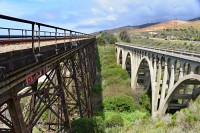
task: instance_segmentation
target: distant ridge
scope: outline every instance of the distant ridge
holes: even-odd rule
[[[187,21],[178,20],[174,20],[162,22],[149,23],[133,26],[127,25],[129,26],[124,26],[116,28],[104,30],[92,33],[93,35],[97,35],[102,32],[117,33],[122,32],[120,31],[126,30],[130,32],[143,32],[156,31],[165,29],[169,28],[173,28],[179,26],[183,26],[183,28],[188,28],[186,27],[192,26],[198,29],[200,29],[200,21],[200,17],[196,17],[198,18],[194,18]],[[198,19],[199,21],[197,21]]]
[[[133,26],[123,26],[121,27],[120,27],[112,29],[104,30],[92,33],[92,35],[97,35],[103,32],[107,32],[115,34],[114,33],[120,32],[124,30],[129,30],[127,31],[132,30],[136,28]]]
[[[187,20],[190,21],[195,21],[200,20],[200,17],[198,17],[193,19]]]
[[[161,23],[159,22],[155,22],[157,23],[148,23],[140,25],[134,26],[124,26],[116,28],[105,30],[100,31],[92,33],[93,35],[97,35],[102,32],[104,32],[115,33],[120,32],[124,30],[130,31],[131,30],[143,28],[157,24]]]
[[[154,25],[159,24],[161,22],[156,22],[154,23],[148,23],[136,26],[134,27],[140,28],[144,28]]]

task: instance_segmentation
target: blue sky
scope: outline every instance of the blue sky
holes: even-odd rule
[[[0,0],[0,14],[8,15],[10,16],[22,18],[49,24],[69,29],[76,30],[87,33],[123,26],[128,25],[137,25],[151,22],[164,21],[174,19],[178,19],[185,20],[197,17],[200,17],[200,0]],[[1,26],[0,27],[5,26],[9,27],[10,23],[0,22]]]

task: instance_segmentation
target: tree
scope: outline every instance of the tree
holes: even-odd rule
[[[105,42],[102,36],[99,36],[97,39],[97,44],[102,46],[105,45]]]
[[[109,43],[111,44],[115,44],[117,41],[117,40],[113,35],[113,37],[109,39]]]
[[[110,44],[114,44],[118,41],[117,40],[113,34],[108,32],[102,32],[101,34],[97,39],[98,44],[101,45]]]
[[[124,31],[120,32],[120,36],[119,34],[121,40],[125,42],[130,42],[130,38],[126,30],[122,30]]]

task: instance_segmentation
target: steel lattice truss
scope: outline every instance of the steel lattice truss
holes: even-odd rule
[[[90,45],[88,44],[78,49],[72,54],[63,58],[59,58],[43,76],[42,82],[37,80],[32,83],[27,87],[23,89],[19,92],[15,91],[12,91],[11,98],[1,103],[0,104],[0,132],[32,132],[36,130],[43,132],[71,132],[71,122],[76,119],[82,117],[91,117],[92,115],[91,90],[95,82],[96,69],[95,62],[95,45]],[[94,41],[91,43],[95,43]]]

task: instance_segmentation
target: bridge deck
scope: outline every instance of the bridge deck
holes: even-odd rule
[[[27,49],[31,49],[32,47],[32,42],[30,41],[22,40],[18,42],[16,41],[4,41],[6,42],[5,44],[2,40],[0,43],[1,43],[0,48],[0,54],[3,53],[5,53],[15,51]],[[60,39],[56,41],[54,40],[56,39],[51,40],[53,39],[49,40],[51,39],[45,40],[41,40],[40,43],[40,47],[49,46],[55,45],[57,42],[57,44],[71,42],[80,40],[82,39],[61,39],[63,38]],[[36,40],[34,43],[34,44],[37,48],[39,45],[38,41]]]
[[[132,48],[141,50],[150,52],[162,55],[166,55],[166,56],[179,58],[192,61],[200,63],[200,53],[189,52],[181,51],[174,50],[168,49],[154,48],[148,47],[144,47],[134,46],[133,44],[121,43],[117,43],[116,46],[124,47],[128,49],[131,49]]]

